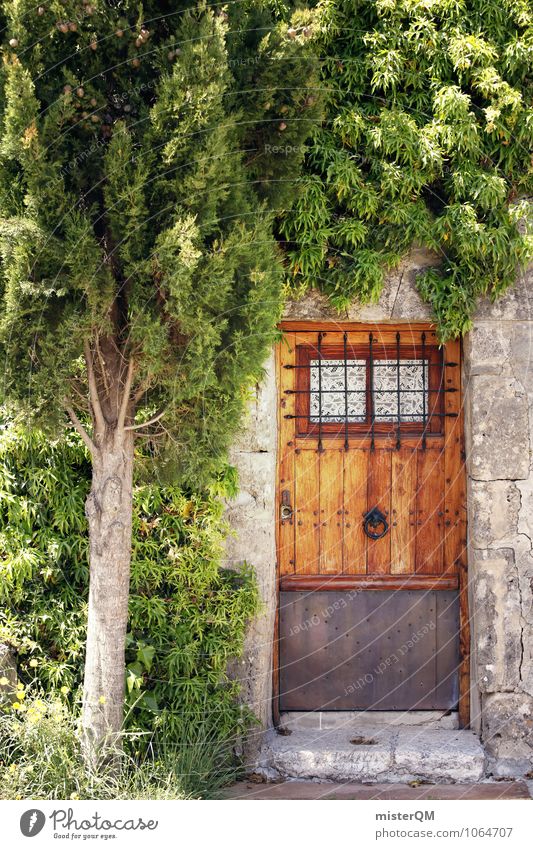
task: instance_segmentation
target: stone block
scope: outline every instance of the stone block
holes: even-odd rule
[[[506,327],[510,338],[510,362],[514,375],[523,385],[531,400],[533,397],[533,321],[525,322],[514,321]]]
[[[225,562],[230,567],[246,561],[254,567],[262,607],[260,614],[249,623],[242,657],[233,663],[230,670],[232,677],[240,682],[242,701],[255,713],[260,723],[259,728],[252,730],[244,744],[244,757],[248,762],[255,758],[261,744],[263,730],[271,724],[271,692],[272,640],[276,605],[275,580],[276,560],[275,537],[275,485],[276,455],[271,452],[259,453],[233,450],[230,458],[239,470],[240,489],[237,498],[227,503],[226,516],[234,532],[227,538]]]
[[[516,544],[521,503],[520,491],[517,485],[510,481],[484,481],[472,480],[470,484],[470,512],[471,518],[469,527],[471,542],[474,547],[480,549],[494,547],[499,548]]]
[[[253,533],[254,526],[258,527],[257,522],[265,529],[270,522],[270,531],[273,532],[275,488],[276,456],[270,453],[253,453],[232,451],[230,458],[237,468],[239,475],[239,492],[236,498],[227,502],[227,515],[236,531],[240,532],[248,530]],[[253,536],[245,541],[241,538],[245,545],[240,547],[245,549],[248,543],[254,544]]]
[[[340,313],[333,308],[327,296],[315,291],[308,292],[302,299],[287,301],[284,312],[284,318],[296,320],[324,320],[341,322],[347,320],[366,322],[409,321],[422,321],[431,319],[431,307],[423,302],[419,295],[416,283],[417,275],[426,268],[437,265],[440,261],[437,255],[420,248],[414,248],[396,268],[387,274],[378,301],[365,304],[354,301],[347,310]]]
[[[483,777],[485,763],[484,752],[476,735],[471,732],[409,727],[366,726],[360,729],[352,728],[329,730],[298,730],[284,737],[270,731],[266,736],[259,760],[258,771],[270,778],[301,779],[329,781],[368,781],[401,782],[417,779],[425,779],[436,782],[477,781]]]
[[[517,565],[520,583],[522,608],[521,613],[524,623],[533,626],[533,551],[530,551],[521,555],[517,559]]]
[[[503,377],[492,375],[471,376],[469,383],[470,406],[469,419],[471,430],[468,463],[469,474],[474,478],[480,480],[510,480],[527,479],[529,475],[530,453],[530,444],[528,398],[521,383],[512,377]]]
[[[521,602],[522,640],[523,652],[521,668],[521,682],[520,689],[533,697],[533,552],[529,551],[518,555],[517,560],[517,565],[519,581]]]
[[[288,301],[284,310],[284,318],[295,320],[339,321],[339,330],[341,330],[343,321],[378,322],[391,321],[393,308],[401,277],[392,274],[385,282],[378,301],[364,304],[357,301],[353,302],[347,309],[340,312],[332,306],[326,295],[316,291],[307,292],[301,299]]]
[[[529,320],[533,320],[533,299],[531,293],[533,289],[533,266],[518,274],[515,284],[508,289],[506,293],[494,302],[488,297],[480,299],[475,314],[476,319]]]
[[[426,730],[402,728],[399,732],[394,753],[394,770],[405,775],[405,779],[422,777],[437,781],[478,781],[483,777],[485,762],[484,753],[478,738],[473,732],[463,731]]]
[[[241,431],[233,446],[233,452],[270,452],[275,453],[277,448],[277,413],[278,409],[274,351],[271,353],[264,366],[264,377],[260,384],[256,385],[252,393],[252,397],[248,406],[248,412]]]
[[[280,714],[280,727],[291,731],[310,730],[318,731],[321,727],[321,717],[322,715],[320,711],[292,711]]]
[[[391,734],[381,729],[371,735],[368,730],[364,733],[375,742],[369,745],[355,745],[350,742],[355,732],[337,731],[293,731],[289,736],[282,736],[270,731],[265,737],[258,768],[260,772],[271,778],[294,778],[330,781],[356,781],[373,780],[378,776],[385,781],[392,765]]]
[[[515,482],[520,495],[520,505],[517,530],[524,538],[530,549],[533,542],[533,476],[526,480]]]
[[[276,563],[274,504],[275,494],[275,456],[268,454],[251,454],[245,453],[233,458],[239,469],[241,488],[236,498],[227,504],[226,517],[230,523],[232,531],[226,542],[225,562],[227,566],[240,563],[245,560],[253,565],[263,602],[270,609],[274,609],[275,561]]]
[[[511,336],[508,325],[497,322],[485,321],[487,322],[476,322],[473,328],[466,336],[464,342],[464,351],[465,371],[469,376],[487,374],[499,374],[510,369]]]
[[[400,267],[400,274],[399,283],[392,306],[391,318],[398,321],[408,320],[417,322],[422,321],[430,321],[433,317],[430,305],[422,300],[417,287],[417,278],[428,268],[438,265],[440,261],[438,255],[422,250],[413,250],[407,259],[403,261]]]
[[[487,752],[494,760],[492,771],[498,776],[520,776],[530,771],[533,765],[533,699],[530,695],[515,693],[496,693],[483,698],[483,730],[482,739]]]
[[[484,693],[513,689],[520,684],[520,669],[522,654],[521,601],[517,567],[514,562],[513,552],[509,550],[476,552],[476,558],[471,566],[472,597],[470,615],[473,625],[473,637],[475,642],[476,676],[478,689]]]

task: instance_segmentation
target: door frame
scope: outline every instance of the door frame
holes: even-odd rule
[[[275,492],[276,594],[276,607],[273,640],[272,685],[272,711],[274,727],[280,726],[279,690],[280,653],[279,646],[280,559],[279,555],[280,537],[279,506],[281,502],[279,463],[282,435],[280,398],[282,372],[281,355],[284,342],[282,338],[275,346],[277,445]],[[459,586],[459,649],[461,658],[458,671],[459,685],[458,716],[460,728],[470,728],[470,647],[471,641],[468,592],[468,565],[467,530],[465,526],[465,540],[458,566]],[[434,330],[436,326],[429,322],[397,322],[385,321],[372,323],[351,321],[283,320],[277,326],[282,331],[351,331],[375,332],[382,328],[394,329],[403,326],[415,331]],[[466,493],[465,440],[464,427],[464,395],[462,383],[463,345],[459,342],[460,359],[458,368],[454,372],[459,401],[458,423],[460,440],[460,453],[465,483],[465,499]],[[466,509],[466,520],[468,523],[468,513]]]

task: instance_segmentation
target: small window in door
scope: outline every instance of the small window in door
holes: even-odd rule
[[[375,422],[423,422],[427,416],[429,408],[429,388],[428,359],[422,359],[378,360],[373,363],[373,393]]]
[[[309,364],[310,372],[310,402],[309,421],[318,422],[321,417],[327,422],[364,422],[367,416],[366,401],[366,360],[332,359],[324,361],[317,359],[311,359]]]
[[[357,340],[351,344],[349,333],[344,333],[342,345],[327,342],[327,334],[317,334],[317,345],[302,344],[297,346],[296,357],[297,378],[296,385],[297,436],[321,435],[344,436],[348,434],[373,436],[407,433],[442,433],[443,407],[443,370],[442,353],[436,344],[428,344],[422,332],[420,340],[413,342],[411,333],[409,344],[402,343],[401,334],[397,333],[396,344],[383,343],[370,334],[368,344],[361,345],[361,333],[357,333]]]

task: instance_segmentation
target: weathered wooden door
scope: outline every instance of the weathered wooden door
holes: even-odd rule
[[[398,710],[455,709],[459,703],[463,725],[468,722],[468,646],[465,575],[466,515],[462,439],[460,345],[456,341],[440,348],[433,327],[420,325],[320,325],[302,322],[284,324],[278,359],[280,430],[278,493],[279,617],[275,682],[279,710]]]

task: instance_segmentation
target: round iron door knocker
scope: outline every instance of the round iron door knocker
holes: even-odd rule
[[[365,533],[370,539],[377,540],[385,536],[389,529],[389,525],[385,516],[377,507],[375,507],[364,515],[363,529]]]

